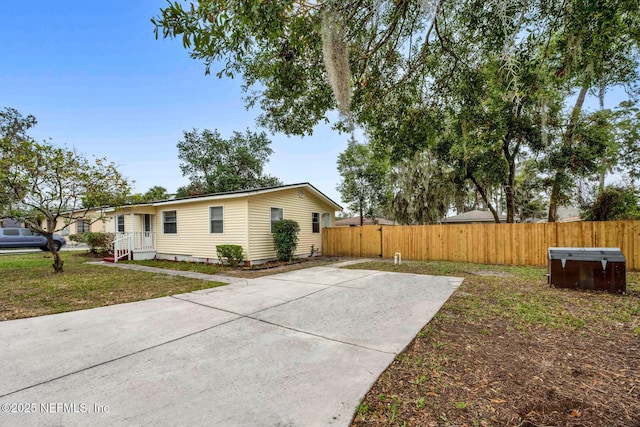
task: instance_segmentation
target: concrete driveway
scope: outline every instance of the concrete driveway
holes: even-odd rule
[[[150,425],[343,426],[349,424],[357,404],[380,374],[427,323],[460,283],[461,279],[325,267],[317,267],[230,284],[224,287],[144,301],[28,319],[0,322],[0,364],[3,374],[0,383],[0,425]]]

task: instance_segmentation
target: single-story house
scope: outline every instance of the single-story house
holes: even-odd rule
[[[335,226],[335,211],[341,211],[342,207],[307,182],[274,187],[262,188],[127,205],[118,208],[108,207],[99,209],[105,218],[88,226],[86,222],[78,223],[70,233],[85,231],[103,231],[116,233],[115,254],[123,258],[130,255],[134,259],[165,259],[210,262],[217,262],[216,246],[224,244],[242,245],[245,263],[255,264],[275,259],[276,253],[273,247],[272,233],[274,222],[283,219],[295,220],[300,226],[298,246],[295,255],[302,256],[322,253],[322,228]]]
[[[444,218],[441,223],[448,224],[471,224],[492,223],[496,223],[492,213],[490,212],[478,210],[472,210],[467,212],[453,216]],[[506,222],[506,215],[499,215],[499,219],[501,223]]]
[[[354,216],[356,217],[338,219],[334,222],[336,227],[351,226],[360,226],[360,216]],[[365,217],[363,220],[363,225],[396,225],[396,222],[383,218],[371,218]]]

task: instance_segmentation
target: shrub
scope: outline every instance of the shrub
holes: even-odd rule
[[[69,235],[68,238],[70,241],[80,243],[86,243],[84,236],[85,233],[81,233],[77,234]]]
[[[284,219],[276,222],[274,226],[273,238],[274,248],[276,251],[278,259],[282,261],[291,261],[292,258],[297,246],[298,240],[298,234],[300,227],[296,221]]]
[[[86,243],[89,247],[89,251],[96,254],[101,253],[108,253],[112,251],[113,247],[113,242],[116,236],[112,233],[94,232],[84,232],[86,233],[81,233],[81,237],[79,241]]]
[[[216,248],[218,258],[221,264],[227,264],[233,267],[238,266],[243,260],[243,251],[242,246],[236,245],[217,245]]]
[[[600,221],[619,220],[640,219],[640,209],[638,205],[638,197],[635,188],[631,187],[615,186],[607,186],[597,198],[594,203],[587,207],[582,213],[583,219],[590,221]]]

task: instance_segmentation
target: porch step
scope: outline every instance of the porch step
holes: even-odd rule
[[[118,257],[118,261],[123,260],[129,260],[132,258],[131,257],[127,251],[119,251]],[[111,256],[103,258],[103,261],[108,262],[114,263],[115,261],[115,256]]]

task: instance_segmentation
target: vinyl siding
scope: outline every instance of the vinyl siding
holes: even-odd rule
[[[94,222],[90,226],[90,232],[102,232],[106,231],[105,224],[107,219],[103,220],[97,220],[100,215],[100,211],[94,210],[90,210],[85,216],[84,211],[78,213],[74,213],[70,216],[73,218],[83,218],[91,222]],[[73,235],[78,233],[78,226],[76,221],[74,223],[66,227],[68,229],[69,235]],[[58,218],[56,225],[56,230],[60,230],[59,232],[61,233],[66,224],[65,218]],[[47,228],[46,227],[46,221],[43,221],[43,227]],[[109,231],[113,230],[113,225],[112,227]]]
[[[217,201],[207,201],[188,203],[176,205],[158,206],[154,220],[154,227],[156,234],[156,248],[158,253],[189,256],[200,258],[213,258],[217,260],[216,245],[223,244],[233,244],[242,246],[246,257],[248,253],[247,222],[247,201],[246,197],[235,199],[229,199]],[[220,234],[211,234],[209,226],[209,207],[223,206],[224,233]],[[172,211],[176,210],[177,220],[177,234],[164,234],[163,229],[163,211]]]
[[[297,188],[282,191],[253,196],[249,200],[249,223],[250,257],[251,261],[275,258],[277,254],[273,248],[273,242],[270,227],[270,207],[283,208],[284,219],[292,219],[299,223],[300,228],[298,245],[296,251],[297,256],[310,255],[311,245],[321,251],[322,233],[312,233],[312,212],[320,213],[320,231],[324,228],[322,213],[328,213],[333,227],[335,222],[334,207],[317,198],[309,189],[305,188],[304,197],[299,197]]]

